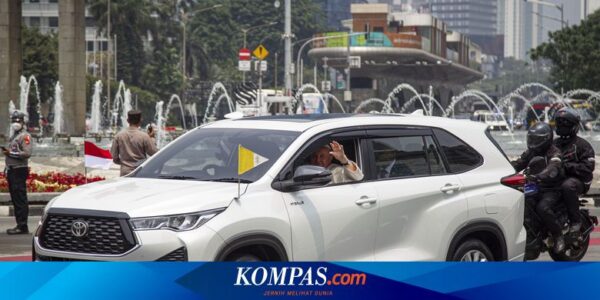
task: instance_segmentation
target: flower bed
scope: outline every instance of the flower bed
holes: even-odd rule
[[[85,184],[86,182],[86,178],[83,174],[79,173],[71,175],[55,172],[51,172],[43,174],[30,173],[27,179],[27,192],[63,192],[73,187]],[[4,174],[0,172],[0,192],[4,193],[9,192],[8,187],[8,183]],[[95,177],[87,177],[87,184],[88,183],[104,180],[106,178],[97,176]]]

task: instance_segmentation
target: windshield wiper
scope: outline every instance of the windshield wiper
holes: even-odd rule
[[[245,179],[231,178],[219,178],[215,179],[207,179],[206,181],[224,182],[238,182],[238,179],[240,183],[247,183],[245,184],[253,183],[253,181]]]
[[[158,178],[165,179],[183,180],[195,180],[199,178],[189,176],[175,175],[162,175]]]

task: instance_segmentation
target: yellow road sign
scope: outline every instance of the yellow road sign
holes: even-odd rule
[[[260,60],[264,60],[269,54],[269,52],[263,45],[259,45],[253,52],[253,55]]]

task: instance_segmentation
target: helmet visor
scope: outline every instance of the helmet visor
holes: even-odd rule
[[[527,144],[528,148],[538,148],[542,146],[548,142],[550,138],[550,134],[528,134],[527,137]]]

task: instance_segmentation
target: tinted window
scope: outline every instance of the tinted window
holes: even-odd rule
[[[480,165],[483,159],[480,154],[471,147],[453,135],[441,129],[433,129],[446,160],[450,169],[450,172],[455,173],[459,173],[467,171]]]
[[[431,170],[431,174],[435,175],[438,174],[446,174],[446,169],[444,165],[442,157],[432,137],[430,136],[425,136],[426,152],[427,157]]]
[[[174,141],[172,145],[157,154],[141,169],[136,173],[134,177],[151,178],[164,178],[198,180],[207,181],[225,180],[238,177],[238,144],[267,159],[267,161],[239,176],[242,181],[256,181],[267,171],[299,134],[296,132],[273,130],[241,129],[229,129],[205,128],[196,131]]]
[[[403,137],[381,138],[371,140],[375,162],[375,173],[377,179],[416,176],[429,175],[430,172],[425,151],[425,146],[423,137],[419,136]]]

